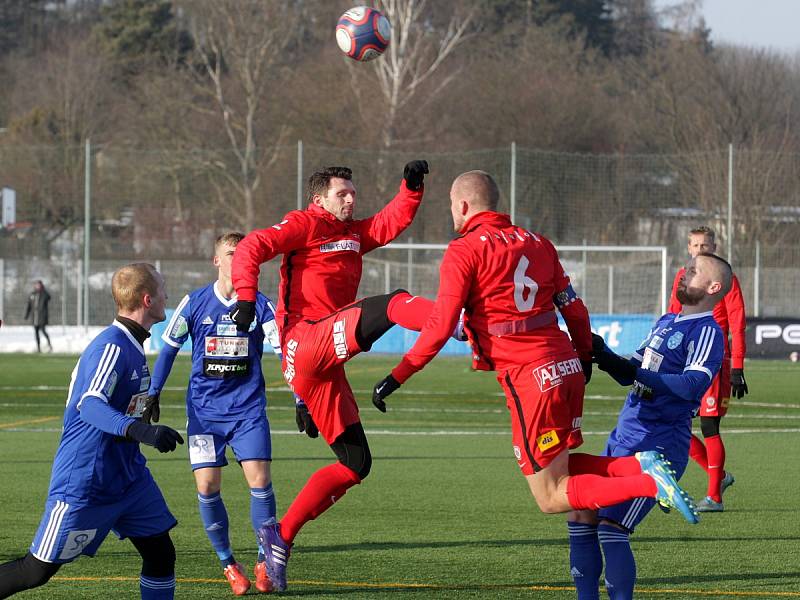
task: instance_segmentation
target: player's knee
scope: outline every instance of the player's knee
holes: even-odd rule
[[[142,557],[142,568],[141,572],[144,576],[161,578],[170,576],[174,574],[176,558],[176,554],[174,545],[168,532],[159,535],[145,538],[131,539]]]
[[[701,432],[704,437],[710,437],[714,436],[719,435],[719,429],[720,417],[701,417],[700,420]]]
[[[372,464],[372,460],[371,453],[368,447],[360,448],[354,451],[351,447],[345,456],[339,456],[339,462],[355,473],[361,481],[366,478],[370,472]]]
[[[61,564],[48,563],[41,561],[29,553],[21,560],[20,571],[21,584],[25,586],[23,589],[30,589],[41,586],[48,582],[53,575],[59,570]]]

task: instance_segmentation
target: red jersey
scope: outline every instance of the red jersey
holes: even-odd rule
[[[731,288],[721,301],[716,304],[713,310],[713,317],[722,330],[725,343],[725,355],[731,357],[731,367],[737,369],[743,369],[746,350],[745,333],[746,323],[744,302],[740,285],[736,276],[733,274]],[[678,285],[686,269],[682,267],[677,273],[674,280],[668,309],[669,313],[680,313],[682,306],[676,297]],[[728,338],[730,333],[731,339],[729,344]]]
[[[392,241],[411,224],[421,201],[423,189],[416,191],[409,190],[403,181],[395,198],[375,215],[363,220],[341,221],[326,210],[313,204],[303,211],[290,211],[281,222],[268,228],[251,232],[237,246],[232,261],[232,281],[240,300],[254,301],[257,293],[260,264],[280,254],[284,255],[280,270],[280,277],[277,319],[282,329],[288,329],[301,319],[317,320],[355,301],[362,273],[362,255]]]
[[[448,245],[440,267],[440,284],[435,306],[416,343],[391,374],[401,383],[423,367],[437,354],[454,329],[462,307],[465,307],[465,326],[473,351],[475,369],[501,370],[529,363],[545,356],[576,352],[584,361],[591,358],[591,334],[588,312],[580,299],[575,296],[553,244],[544,237],[515,226],[507,215],[486,211],[471,217],[461,230],[462,235]],[[555,312],[557,303],[576,346],[559,328]]]

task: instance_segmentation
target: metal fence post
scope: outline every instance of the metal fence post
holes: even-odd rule
[[[297,209],[302,211],[303,207],[303,144],[302,140],[298,140],[297,143]]]
[[[754,303],[753,308],[755,317],[760,317],[760,268],[761,264],[760,249],[760,240],[755,240],[755,255],[754,278],[754,289],[753,287]]]
[[[4,300],[5,282],[5,278],[4,259],[0,258],[0,321],[4,320]]]
[[[89,307],[90,303],[89,292],[90,239],[91,203],[91,146],[90,141],[87,137],[85,144],[85,204],[84,208],[85,212],[84,225],[84,259],[83,266],[84,270],[83,285],[83,326],[88,333],[89,319]]]
[[[516,143],[512,141],[511,146],[510,182],[509,200],[510,202],[510,211],[509,211],[512,223],[515,223],[516,203]]]
[[[733,195],[734,191],[733,184],[733,145],[729,143],[728,174],[728,218],[727,257],[730,263],[733,263],[733,238],[734,234],[733,229]]]

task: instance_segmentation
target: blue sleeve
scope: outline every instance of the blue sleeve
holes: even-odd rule
[[[706,373],[698,370],[687,370],[680,374],[665,374],[638,368],[636,375],[636,380],[652,389],[655,397],[661,396],[663,397],[676,396],[688,401],[698,401],[710,385],[711,381]]]
[[[135,419],[127,416],[116,410],[100,397],[96,395],[85,395],[80,402],[80,416],[83,421],[109,434],[120,436],[124,436],[127,428]]]
[[[184,342],[188,339],[191,325],[191,316],[190,297],[186,294],[178,305],[164,331],[162,338],[166,346],[170,346],[174,348],[180,349]]]
[[[161,392],[170,373],[176,357],[180,351],[179,347],[175,347],[169,344],[165,344],[160,351],[155,364],[148,393],[150,396]]]
[[[275,308],[271,301],[267,298],[264,314],[262,320],[262,327],[265,337],[265,341],[269,343],[277,357],[282,363],[282,355],[279,332],[275,318]]]

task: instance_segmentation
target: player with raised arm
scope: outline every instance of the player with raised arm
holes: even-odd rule
[[[591,335],[588,312],[573,289],[552,243],[541,235],[514,225],[507,216],[496,211],[500,193],[493,177],[482,171],[470,171],[455,178],[450,191],[453,226],[460,236],[449,244],[440,267],[440,285],[435,305],[415,345],[385,379],[376,384],[372,400],[379,410],[386,411],[385,398],[423,367],[440,351],[464,307],[464,328],[474,351],[473,368],[496,371],[510,411],[515,456],[540,509],[549,514],[584,508],[592,509],[639,497],[657,498],[660,502],[677,508],[689,522],[697,522],[691,501],[678,486],[666,464],[656,452],[639,453],[634,457],[610,458],[568,452],[582,443],[581,425],[584,387],[591,374]],[[561,311],[573,341],[558,327],[555,309]]]
[[[189,457],[196,484],[200,516],[206,533],[222,565],[223,572],[235,595],[245,594],[251,586],[243,566],[235,560],[229,536],[229,518],[221,493],[222,467],[228,464],[225,454],[228,446],[232,448],[250,489],[250,516],[254,532],[265,521],[276,516],[276,505],[270,473],[271,453],[270,429],[266,413],[265,383],[261,363],[265,339],[280,357],[279,337],[271,301],[261,293],[257,294],[255,315],[246,332],[239,332],[229,313],[236,301],[231,278],[231,261],[237,245],[245,234],[230,232],[219,236],[215,241],[213,263],[217,270],[217,280],[183,297],[162,336],[164,344],[155,365],[144,417],[159,421],[159,398],[180,348],[189,337],[192,341],[192,367],[186,397]],[[264,562],[264,553],[259,544],[255,573],[256,587],[260,593],[272,591]]]
[[[171,600],[175,591],[175,550],[168,531],[177,524],[145,463],[137,441],[153,446],[161,452],[173,451],[183,440],[178,432],[164,425],[149,425],[140,420],[147,396],[150,376],[143,345],[153,324],[164,320],[167,296],[162,276],[150,264],[136,263],[119,268],[112,277],[112,294],[117,306],[117,315],[112,324],[91,341],[72,372],[60,443],[56,452],[44,513],[29,552],[23,558],[0,565],[0,598],[45,584],[62,566],[84,554],[92,557],[111,530],[121,539],[129,538],[141,556],[140,592],[143,600]]]
[[[354,302],[360,281],[363,255],[392,241],[410,225],[422,200],[424,175],[428,173],[428,163],[418,160],[407,163],[398,194],[381,211],[361,221],[353,218],[356,196],[350,168],[332,167],[316,172],[309,179],[309,208],[288,213],[283,220],[269,228],[254,231],[237,245],[232,270],[238,301],[233,316],[240,329],[252,321],[260,264],[282,253],[277,319],[281,331],[284,377],[297,395],[304,399],[311,418],[339,460],[313,473],[279,522],[268,523],[258,532],[266,552],[267,572],[275,590],[286,589],[286,565],[293,540],[305,523],[319,516],[370,473],[372,459],[353,393],[346,378],[344,363],[357,354],[369,350],[374,342],[395,324],[418,330],[432,307],[432,301],[410,295],[403,290]]]
[[[677,296],[683,306],[680,314],[667,313],[658,320],[647,337],[630,359],[621,358],[607,348],[600,336],[594,335],[593,352],[595,362],[621,385],[632,386],[619,415],[616,427],[609,436],[605,453],[608,457],[631,456],[639,452],[658,451],[668,458],[679,479],[688,463],[692,419],[700,407],[700,400],[711,381],[717,376],[723,361],[724,345],[723,333],[712,314],[713,307],[721,301],[731,286],[732,274],[728,262],[712,254],[700,253],[690,260],[678,285]],[[610,600],[633,600],[637,569],[628,537],[656,503],[652,498],[638,498],[597,511],[571,512],[568,518],[570,546],[570,569],[580,600],[599,600],[598,583],[605,561],[605,582]]]
[[[720,432],[720,421],[727,413],[731,396],[740,399],[749,392],[744,375],[744,359],[746,350],[745,333],[746,322],[744,300],[739,282],[734,273],[729,293],[713,307],[713,316],[722,329],[725,348],[725,356],[720,370],[703,397],[699,413],[701,430],[705,443],[696,435],[691,436],[690,457],[706,471],[708,477],[707,496],[696,505],[699,512],[722,512],[724,508],[722,496],[726,489],[735,482],[733,474],[725,470],[725,449]],[[716,253],[715,232],[708,227],[702,226],[690,231],[688,238],[688,251],[691,258],[702,252]],[[676,274],[669,303],[668,312],[679,314],[683,306],[676,292],[685,271],[682,267]]]

